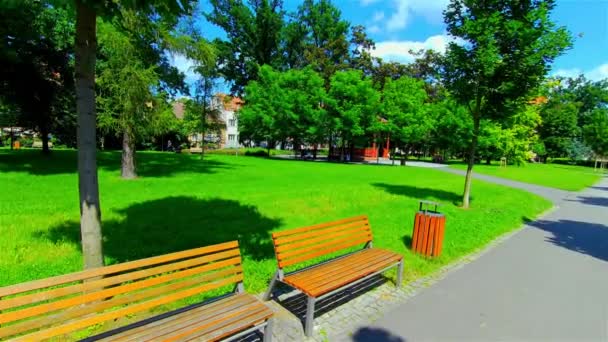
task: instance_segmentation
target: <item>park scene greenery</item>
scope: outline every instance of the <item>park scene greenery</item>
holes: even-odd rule
[[[587,165],[608,155],[608,81],[549,76],[553,61],[577,42],[570,31],[550,20],[555,1],[478,1],[452,0],[442,15],[452,40],[445,53],[417,50],[412,64],[385,61],[370,54],[375,46],[365,27],[348,23],[331,0],[303,0],[295,11],[286,11],[281,0],[209,0],[210,10],[203,11],[196,1],[58,1],[0,1],[2,47],[0,51],[0,127],[20,127],[34,131],[42,149],[32,149],[33,142],[22,141],[25,148],[13,149],[15,136],[3,134],[0,155],[0,286],[13,284],[238,239],[244,260],[246,290],[257,294],[265,289],[276,267],[270,233],[358,215],[369,215],[376,246],[405,255],[405,282],[428,275],[476,251],[551,208],[550,201],[527,192],[472,179],[475,172],[574,192],[592,185],[603,175]],[[440,202],[448,221],[443,255],[432,260],[410,252],[414,215],[422,199]],[[189,137],[223,130],[214,97],[222,85],[244,103],[237,112],[240,142],[248,148],[222,150],[203,146],[200,156],[184,152],[195,145]],[[405,166],[351,164],[355,149],[383,145],[390,138],[390,154],[405,159]],[[437,170],[409,167],[407,161],[418,159],[442,161],[467,172],[465,177]],[[201,17],[224,31],[226,39],[208,40],[196,22]],[[189,59],[196,79],[190,82],[171,61],[176,55]],[[285,154],[297,155],[300,149],[308,149],[325,162],[310,162],[276,157]],[[184,118],[176,117],[173,106],[178,100],[184,103]],[[164,151],[170,139],[185,153]]]

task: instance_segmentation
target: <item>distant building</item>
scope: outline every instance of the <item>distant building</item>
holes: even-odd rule
[[[222,129],[220,135],[220,148],[237,148],[242,146],[239,141],[238,119],[236,112],[243,106],[243,101],[237,97],[232,97],[222,93],[217,93],[212,101],[212,108],[221,110],[221,119],[225,124],[225,129]]]
[[[206,144],[217,144],[217,148],[237,148],[242,146],[239,141],[238,119],[236,113],[242,106],[243,102],[240,98],[227,95],[222,93],[217,93],[212,100],[211,107],[220,111],[221,128],[219,134],[214,132],[208,132],[204,138]],[[185,105],[183,101],[178,100],[173,103],[173,113],[178,120],[183,120],[185,111]],[[190,134],[188,139],[193,147],[200,147],[202,137],[200,133]]]

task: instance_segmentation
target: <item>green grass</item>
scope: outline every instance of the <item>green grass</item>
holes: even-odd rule
[[[580,166],[555,164],[534,164],[530,163],[522,166],[516,166],[510,165],[506,167],[500,167],[498,163],[488,165],[474,165],[473,172],[534,184],[571,191],[578,191],[593,185],[601,178],[602,174],[599,172],[594,172],[592,168]],[[463,163],[451,164],[450,167],[466,170],[467,166]]]
[[[458,207],[463,181],[461,177],[427,169],[285,161],[251,157],[215,155],[202,162],[198,156],[156,153],[139,153],[139,180],[125,181],[119,177],[119,152],[99,153],[99,177],[106,263],[117,263],[236,239],[240,241],[243,255],[247,289],[255,293],[264,290],[276,266],[270,238],[270,232],[363,214],[369,214],[376,246],[404,254],[406,258],[405,279],[409,281],[428,274],[452,261],[472,252],[504,233],[519,227],[524,219],[533,217],[551,206],[548,201],[528,193],[477,181],[473,186],[472,209],[464,210]],[[34,150],[11,151],[0,150],[0,277],[0,286],[81,270],[82,263],[79,241],[79,218],[75,151],[56,150],[50,157],[44,157]],[[413,220],[419,199],[432,199],[446,204],[442,209],[448,217],[443,255],[435,261],[423,258],[409,252]]]

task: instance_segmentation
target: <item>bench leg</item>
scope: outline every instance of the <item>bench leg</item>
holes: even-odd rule
[[[396,286],[397,288],[401,287],[403,277],[404,265],[404,259],[402,259],[399,264],[398,267],[398,271],[397,275]]]
[[[311,337],[313,333],[314,327],[314,311],[316,298],[312,297],[308,297],[307,303],[307,307],[305,321],[305,334],[307,337]]]
[[[273,328],[274,320],[273,318],[269,318],[266,325],[264,328],[264,331],[263,342],[271,342],[272,340],[272,332]]]
[[[272,295],[272,292],[275,286],[279,276],[279,271],[277,271],[273,276],[270,283],[268,288],[263,297],[263,300],[267,301],[268,300],[269,300]]]

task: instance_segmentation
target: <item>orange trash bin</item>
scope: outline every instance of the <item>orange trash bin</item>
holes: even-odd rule
[[[431,257],[437,257],[440,255],[442,248],[445,229],[445,215],[438,212],[437,208],[440,204],[435,202],[427,201],[420,201],[419,211],[417,213],[416,212],[412,237],[412,250],[417,253]],[[429,206],[435,206],[434,210],[429,210]]]

